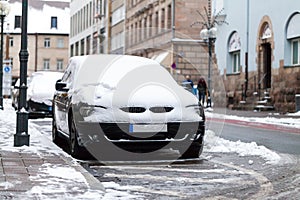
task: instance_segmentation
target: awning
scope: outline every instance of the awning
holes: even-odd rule
[[[152,59],[156,61],[162,65],[163,66],[167,68],[169,68],[170,67],[172,63],[171,62],[171,54],[168,52],[162,52],[154,54],[151,58]]]

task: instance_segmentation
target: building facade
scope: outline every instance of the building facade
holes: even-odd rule
[[[200,75],[207,76],[207,56],[206,43],[202,40],[200,40],[200,34],[201,26],[191,26],[196,20],[201,20],[201,16],[196,12],[198,11],[204,13],[204,7],[208,8],[208,1],[204,0],[190,0],[186,1],[182,0],[154,0],[150,1],[144,0],[137,1],[133,0],[127,0],[126,9],[126,48],[125,53],[130,54],[137,55],[155,59],[168,69],[175,77],[179,82],[183,81],[186,74],[192,76],[193,81],[197,81]]]
[[[106,53],[109,51],[109,47],[108,38],[110,38],[109,31],[109,25],[110,21],[108,16],[109,16],[111,8],[108,0],[71,0],[70,5],[70,56],[86,55],[93,54]]]
[[[28,7],[28,50],[29,54],[28,67],[28,76],[33,72],[42,70],[59,71],[63,71],[68,62],[69,34],[69,3],[62,2],[31,0]],[[21,43],[21,20],[22,0],[10,0],[10,11],[9,15],[5,17],[4,30],[4,55],[3,55],[5,63],[11,64],[12,74],[13,79],[18,79],[20,70],[19,59],[19,55]]]
[[[184,80],[186,75],[190,75],[195,84],[202,75],[207,81],[209,72],[208,42],[200,38],[200,32],[204,26],[205,21],[210,15],[212,1],[208,0],[72,0],[70,6],[71,11],[70,56],[104,53],[121,54],[125,54],[141,56],[153,59],[162,64],[173,76],[180,83]],[[219,79],[217,66],[213,63],[212,70],[212,88],[218,88],[220,84]],[[216,92],[222,89],[214,89],[211,94],[220,97],[221,101],[226,98],[221,98]],[[197,24],[198,21],[202,22]]]
[[[223,75],[224,82],[227,94],[230,98],[230,102],[234,107],[238,107],[242,104],[247,104],[251,106],[258,107],[268,106],[282,112],[291,112],[295,111],[295,95],[300,93],[300,30],[299,26],[300,20],[300,2],[291,0],[284,1],[274,0],[259,1],[257,0],[225,0],[222,2],[228,25],[218,26],[218,38],[216,42],[216,51],[217,63],[220,71]]]

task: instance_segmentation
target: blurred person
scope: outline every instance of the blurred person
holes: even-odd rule
[[[207,89],[207,85],[205,79],[202,77],[201,76],[198,82],[197,88],[198,90],[199,99],[200,103],[202,100],[202,105],[204,105],[204,103],[206,95]]]
[[[186,82],[189,82],[191,86],[192,89],[194,85],[192,80],[191,79],[189,75],[186,75]]]

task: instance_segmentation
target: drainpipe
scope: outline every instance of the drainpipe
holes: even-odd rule
[[[175,52],[175,49],[174,40],[176,36],[175,35],[175,7],[176,3],[175,5],[175,0],[172,0],[172,20],[171,24],[172,32],[172,37],[171,41],[172,45],[172,54],[173,52],[172,61],[172,65],[175,62],[176,68],[175,69],[171,69],[171,71],[174,70],[175,80],[178,81],[177,79],[178,79],[177,75],[178,59],[178,52]],[[174,60],[174,53],[176,54],[175,59],[175,61]]]
[[[245,61],[245,84],[244,97],[245,99],[244,98],[245,102],[247,97],[248,83],[248,67],[249,61],[248,57],[249,45],[249,13],[250,7],[249,9],[250,3],[249,5],[249,0],[247,0],[247,25],[246,30],[247,28],[246,37],[246,44]]]
[[[38,69],[38,33],[35,33],[35,66],[34,71],[36,72]]]
[[[108,15],[107,22],[108,20],[107,29],[107,53],[110,53],[111,51],[111,31],[112,27],[111,23],[112,5],[112,1],[110,0],[108,2]]]
[[[175,0],[172,0],[172,39],[176,38],[175,37]]]

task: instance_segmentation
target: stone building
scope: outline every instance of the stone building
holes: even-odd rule
[[[191,26],[196,20],[201,20],[201,16],[196,11],[204,12],[204,7],[208,7],[208,0],[190,0],[186,1],[182,0],[154,0],[150,1],[146,0],[142,0],[138,1],[134,0],[127,0],[126,17],[126,53],[136,55],[142,56],[154,59],[158,61],[168,69],[177,79],[180,83],[184,79],[185,75],[191,75],[192,79],[196,82],[200,75],[207,76],[207,66],[208,60],[206,48],[206,43],[200,39],[200,34],[201,26]]]
[[[216,41],[216,54],[218,67],[223,76],[225,86],[229,103],[235,108],[275,109],[280,112],[291,112],[295,111],[295,96],[300,93],[300,30],[299,26],[300,20],[300,2],[291,0],[284,1],[276,0],[268,0],[264,1],[252,0],[223,0],[224,11],[228,25],[218,27],[218,37]]]
[[[68,61],[69,54],[68,50],[69,46],[69,3],[57,1],[52,1],[30,0],[28,8],[28,50],[29,54],[28,67],[28,75],[35,71],[43,70],[58,71],[63,71]],[[4,47],[3,52],[4,64],[11,64],[13,80],[19,77],[20,66],[19,61],[19,55],[21,43],[21,30],[22,0],[10,0],[9,3],[11,8],[9,15],[5,17],[4,30]]]

